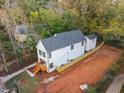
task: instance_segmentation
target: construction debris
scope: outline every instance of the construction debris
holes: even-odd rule
[[[55,79],[59,76],[52,76],[48,78],[43,80],[42,83],[47,84],[47,83],[55,81]]]
[[[88,84],[84,84],[86,83],[80,85],[80,89],[83,91],[88,89]]]

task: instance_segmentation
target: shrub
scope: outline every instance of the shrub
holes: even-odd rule
[[[123,65],[124,63],[124,49],[123,51],[120,58],[119,59],[117,63],[119,66]]]
[[[98,88],[94,87],[90,87],[89,89],[84,92],[87,93],[97,93],[96,89]]]

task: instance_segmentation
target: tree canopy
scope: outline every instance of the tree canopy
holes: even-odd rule
[[[29,49],[27,50],[31,51],[35,50],[35,46],[39,38],[43,38],[51,36],[55,34],[56,33],[77,29],[81,29],[82,32],[87,33],[96,33],[101,36],[105,38],[103,39],[109,38],[110,39],[114,37],[114,39],[116,39],[115,37],[124,37],[124,8],[124,0],[0,0],[0,8],[1,6],[0,15],[1,13],[2,14],[1,10],[5,12],[5,17],[2,18],[1,15],[0,16],[4,26],[0,26],[2,30],[0,32],[0,39],[4,45],[6,42],[8,46],[9,47],[7,51],[11,52],[13,46],[14,54],[18,57],[16,58],[20,58],[19,54],[20,55],[22,55],[22,53],[23,49],[24,48]],[[14,38],[14,36],[13,32],[15,31],[15,26],[18,25],[25,25],[32,28],[28,28],[27,38],[25,42],[21,43],[17,42]],[[23,48],[22,47],[21,47],[23,44]],[[4,31],[4,36],[3,34]],[[7,39],[6,37],[7,34]]]

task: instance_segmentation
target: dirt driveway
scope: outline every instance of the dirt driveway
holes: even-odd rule
[[[117,48],[105,45],[100,50],[86,59],[81,61],[81,62],[78,63],[61,73],[59,75],[58,79],[57,79],[53,82],[50,83],[46,85],[40,84],[36,87],[36,90],[32,93],[82,93],[79,87],[80,84],[83,83],[87,83],[91,85],[94,85],[97,81],[101,79],[106,70],[109,68],[112,63],[116,62],[116,61],[120,55],[121,54],[121,50],[117,49]],[[84,62],[86,63],[83,63]]]

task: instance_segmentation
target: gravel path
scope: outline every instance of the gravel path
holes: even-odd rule
[[[105,93],[120,93],[121,90],[124,83],[124,74],[117,76],[110,86],[109,87]]]

